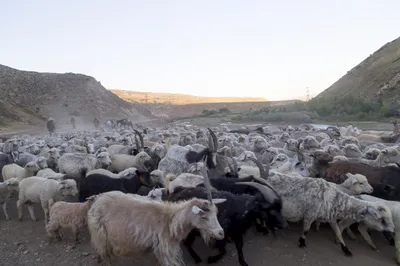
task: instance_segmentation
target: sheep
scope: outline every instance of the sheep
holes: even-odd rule
[[[129,256],[149,250],[153,250],[159,264],[163,266],[178,266],[183,265],[182,252],[180,248],[180,241],[185,239],[192,229],[196,228],[202,231],[206,239],[212,237],[219,239],[224,239],[224,232],[217,219],[217,208],[214,204],[219,204],[225,201],[224,199],[205,200],[193,199],[176,203],[149,200],[145,201],[117,191],[113,191],[101,194],[88,211],[88,226],[92,243],[98,255],[98,261],[108,259],[110,265],[112,256]],[[128,229],[131,234],[126,234]]]
[[[298,222],[303,220],[303,231],[299,241],[299,247],[306,247],[305,238],[310,229],[311,225],[314,221],[329,222],[335,234],[341,245],[342,250],[346,256],[352,256],[352,254],[344,242],[336,220],[342,219],[353,218],[359,221],[363,221],[376,230],[393,232],[394,228],[391,225],[387,217],[382,217],[378,211],[377,206],[350,196],[336,189],[334,185],[320,178],[304,177],[300,178],[287,175],[276,174],[268,177],[268,182],[263,179],[256,179],[261,183],[271,184],[277,192],[282,198],[282,215],[290,222]],[[387,224],[383,226],[381,219],[387,220]]]
[[[116,174],[106,169],[101,169],[103,168],[92,170],[86,173],[86,176],[88,176],[92,174],[99,174],[106,175],[112,178],[119,178],[126,177],[130,175],[135,175],[136,173],[137,168],[133,167],[129,168],[128,168]]]
[[[342,161],[349,161],[349,160],[346,156],[340,155],[335,156],[333,157],[333,161],[331,162]]]
[[[150,178],[148,172],[136,170],[134,175],[121,176],[120,178],[113,178],[107,175],[97,174],[92,174],[83,179],[79,191],[79,201],[82,202],[87,198],[91,196],[110,191],[115,190],[120,191],[126,193],[136,193],[141,185],[147,186],[151,186]]]
[[[10,220],[7,209],[7,204],[9,200],[13,195],[18,193],[18,189],[19,179],[15,178],[11,178],[1,183],[0,184],[0,204],[2,204],[4,214],[7,221]]]
[[[112,163],[111,164],[110,168],[109,168],[111,172],[120,172],[128,168],[135,167],[146,167],[150,172],[154,166],[154,164],[151,158],[146,152],[143,151],[138,153],[138,154],[134,156],[123,154],[115,154],[110,157]]]
[[[164,196],[163,191],[165,191],[165,188],[153,188],[148,194],[146,197],[149,199],[155,200],[158,201],[162,201],[163,196],[163,194]]]
[[[57,170],[58,166],[58,160],[60,157],[60,150],[56,148],[50,148],[48,151],[47,164],[49,168],[55,171]]]
[[[314,136],[306,136],[304,139],[302,144],[304,149],[306,150],[317,149],[321,148],[321,146],[319,142],[318,142]]]
[[[360,147],[360,143],[359,139],[355,138],[357,137],[351,136],[346,136],[348,137],[344,137],[340,142],[341,146],[346,146],[348,144],[353,144],[357,146],[358,147]]]
[[[39,166],[34,162],[29,162],[24,168],[16,164],[10,164],[3,167],[2,172],[3,180],[6,180],[14,177],[20,179],[20,180],[30,176],[34,176],[39,170]]]
[[[29,211],[31,217],[33,221],[37,221],[32,204],[35,203],[41,203],[45,216],[45,224],[47,224],[49,215],[49,202],[52,201],[54,202],[62,200],[68,196],[75,196],[78,192],[77,188],[76,181],[71,179],[67,179],[62,181],[58,181],[53,179],[49,179],[42,177],[29,177],[24,179],[19,182],[19,194],[17,203],[18,215],[20,222],[23,218],[23,213],[22,211],[23,205],[26,205]]]
[[[369,160],[376,160],[381,152],[378,148],[369,148],[365,151],[364,156],[365,158]]]
[[[344,152],[346,157],[351,158],[359,158],[363,157],[363,155],[359,148],[354,144],[346,144],[343,149]]]
[[[188,173],[183,173],[175,177],[174,177],[170,175],[170,178],[174,179],[170,182],[168,187],[166,187],[169,193],[172,194],[176,188],[181,187],[187,188],[190,187],[196,187],[204,182],[204,177],[200,175],[196,175]]]
[[[37,172],[36,176],[48,178],[59,180],[61,180],[65,179],[66,175],[64,174],[54,172],[53,170],[49,168],[44,168],[46,169],[42,169]]]
[[[337,145],[327,145],[329,146],[325,146],[323,150],[324,151],[329,154],[333,156],[342,156],[346,154],[341,150],[340,149]]]
[[[351,196],[358,195],[365,193],[369,194],[373,193],[373,189],[372,187],[368,182],[367,178],[364,176],[359,174],[355,174],[347,173],[346,176],[348,177],[343,183],[339,184],[332,183],[338,190],[346,194]],[[316,231],[319,231],[320,222],[316,221]]]
[[[83,172],[92,171],[90,170],[101,168],[109,167],[111,163],[111,160],[107,152],[102,152],[95,157],[91,155],[81,154],[77,154],[65,153],[59,158],[58,163],[59,173],[66,174],[68,178],[72,178],[78,180],[82,179],[85,175],[82,176]]]
[[[319,176],[326,180],[335,183],[339,183],[345,181],[345,174],[350,173],[363,175],[367,177],[369,183],[374,188],[374,192],[371,195],[387,200],[400,200],[400,181],[398,177],[400,176],[400,168],[393,166],[387,166],[379,167],[366,164],[360,162],[342,161],[327,163],[327,164],[321,167]]]
[[[375,197],[368,195],[360,195],[356,197],[369,202],[382,203],[389,208],[392,215],[392,220],[394,224],[395,229],[394,240],[394,244],[396,248],[396,260],[397,264],[400,264],[400,207],[400,203],[397,201],[391,201],[385,200]],[[371,238],[367,231],[368,227],[364,224],[359,224],[358,228],[362,236],[366,241],[371,248],[376,250],[377,249]],[[351,223],[350,219],[349,221],[344,221],[340,224],[342,231],[345,227],[345,226]],[[386,209],[382,209],[381,212],[386,212]]]
[[[87,228],[87,215],[90,208],[95,200],[96,196],[91,196],[83,203],[73,203],[60,201],[53,203],[52,201],[49,205],[49,213],[50,217],[49,221],[46,226],[46,231],[51,241],[55,236],[58,240],[62,240],[59,231],[59,230],[63,228],[70,228],[73,232],[75,244],[77,244],[78,240],[79,232],[86,228]]]
[[[17,162],[19,155],[18,151],[14,152],[12,152],[12,154],[5,154],[0,152],[0,174],[1,176],[1,172],[4,166],[10,164]],[[12,155],[13,153],[15,155]]]
[[[382,149],[379,154],[374,160],[362,159],[352,159],[350,160],[356,162],[360,162],[374,166],[380,166],[387,165],[392,163],[396,164],[400,164],[400,148],[395,146],[393,147],[389,147]]]

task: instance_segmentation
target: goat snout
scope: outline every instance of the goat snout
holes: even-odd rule
[[[224,237],[224,230],[222,229],[217,231],[216,230],[214,237],[214,238],[218,240],[222,240]]]

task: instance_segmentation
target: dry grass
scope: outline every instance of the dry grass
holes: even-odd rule
[[[115,90],[110,89],[112,92],[121,98],[129,102],[152,103],[160,103],[178,105],[196,104],[205,103],[223,103],[246,102],[263,102],[268,101],[264,98],[238,97],[204,97],[182,94],[166,93],[144,92],[135,91]]]

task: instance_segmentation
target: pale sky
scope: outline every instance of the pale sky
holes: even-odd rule
[[[307,86],[313,97],[329,86],[357,64],[382,46],[400,36],[400,0],[337,0],[333,1],[319,0],[241,0],[148,0],[132,1],[75,0],[63,1],[25,0],[15,1],[0,0],[0,64],[24,70],[64,73],[68,72],[81,73],[93,76],[107,88],[147,91],[183,93],[204,96],[245,96],[264,97],[270,100],[290,99],[304,96]]]

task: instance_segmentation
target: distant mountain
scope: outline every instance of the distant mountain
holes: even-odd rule
[[[196,104],[205,103],[222,103],[245,102],[263,102],[268,101],[264,98],[256,97],[255,98],[247,97],[204,97],[182,94],[166,93],[144,92],[135,91],[117,90],[111,89],[112,92],[117,95],[121,98],[129,102],[154,103],[166,103],[176,105]]]
[[[330,100],[340,99],[349,96],[370,100],[380,100],[391,103],[396,101],[400,101],[400,37],[383,46],[351,70],[336,82],[316,97],[321,99]]]
[[[43,123],[46,117],[52,117],[57,120],[68,121],[72,115],[83,121],[92,122],[95,116],[104,122],[107,118],[119,118],[126,117],[138,121],[153,117],[150,111],[143,105],[134,101],[128,102],[125,101],[106,89],[97,81],[92,77],[81,74],[67,73],[63,74],[49,73],[43,73],[28,71],[23,71],[0,65],[0,123],[4,124],[16,122],[31,123]]]

